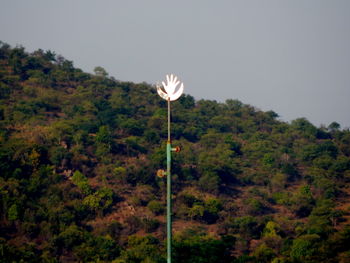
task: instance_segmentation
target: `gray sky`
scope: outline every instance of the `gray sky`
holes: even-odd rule
[[[205,0],[179,0],[175,1],[159,0],[62,0],[58,1],[42,0],[0,0],[0,40],[12,45],[21,44],[30,52],[40,48],[54,51],[73,61],[75,66],[92,73],[95,66],[102,66],[112,76],[120,80],[152,83],[164,79],[167,73],[176,73],[185,84],[185,93],[192,95],[197,99],[210,99],[222,102],[229,98],[238,99],[265,111],[274,109],[285,122],[301,117],[305,117],[317,126],[337,121],[344,128],[350,126],[350,0],[292,0],[288,1],[280,0],[244,0],[240,1],[228,0],[213,1]]]

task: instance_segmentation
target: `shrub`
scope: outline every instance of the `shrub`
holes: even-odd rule
[[[144,229],[145,229],[146,233],[150,233],[156,231],[160,224],[159,220],[153,219],[144,218],[142,221]]]
[[[266,208],[263,203],[259,200],[252,198],[250,198],[244,201],[247,208],[247,212],[252,215],[260,215],[264,213],[264,211]]]
[[[214,194],[218,192],[219,188],[220,179],[219,176],[214,173],[206,173],[199,179],[198,184],[201,190],[207,192],[212,193]]]
[[[92,190],[91,189],[90,185],[88,184],[88,180],[86,176],[84,175],[79,171],[75,171],[71,179],[72,179],[72,182],[86,195],[90,194]]]
[[[255,249],[253,253],[253,255],[256,259],[257,261],[262,263],[266,262],[267,263],[271,262],[271,261],[275,255],[275,252],[269,247],[264,243],[263,243]]]
[[[164,204],[161,203],[161,202],[154,200],[153,200],[149,202],[147,206],[148,208],[153,214],[158,215],[163,214],[164,210],[165,210],[164,208]]]

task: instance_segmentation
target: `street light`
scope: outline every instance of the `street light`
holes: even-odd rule
[[[162,81],[162,86],[159,84],[157,84],[157,91],[161,98],[167,100],[168,104],[168,137],[166,150],[167,156],[167,170],[165,174],[167,175],[167,262],[171,263],[171,252],[172,232],[171,211],[172,213],[171,202],[171,151],[180,152],[180,147],[172,148],[171,145],[170,120],[170,101],[174,101],[178,99],[182,94],[184,89],[184,85],[178,79],[175,75],[171,74],[166,76],[166,83]],[[157,174],[158,176],[163,177],[164,175],[164,171],[158,171]]]

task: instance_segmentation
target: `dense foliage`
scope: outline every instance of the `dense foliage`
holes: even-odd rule
[[[95,67],[95,74],[88,74],[74,67],[72,62],[50,51],[39,50],[29,54],[20,45],[13,48],[0,41],[0,262],[165,262],[165,180],[156,176],[157,169],[165,167],[166,113],[166,102],[159,98],[154,87],[145,83],[137,84],[115,80],[101,67]],[[333,122],[327,127],[316,127],[304,118],[296,119],[289,124],[278,120],[278,115],[274,111],[263,112],[237,100],[228,100],[224,103],[206,100],[195,101],[191,95],[185,95],[173,103],[172,128],[173,145],[182,147],[182,151],[173,155],[174,211],[174,262],[204,263],[209,262],[350,262],[349,188],[350,176],[350,131]]]

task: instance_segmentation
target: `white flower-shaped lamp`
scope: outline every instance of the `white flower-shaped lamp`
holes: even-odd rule
[[[184,88],[183,82],[179,87],[180,82],[176,76],[172,74],[169,75],[166,75],[166,83],[162,82],[163,89],[159,84],[156,85],[158,94],[164,99],[170,101],[175,101],[182,95]]]

